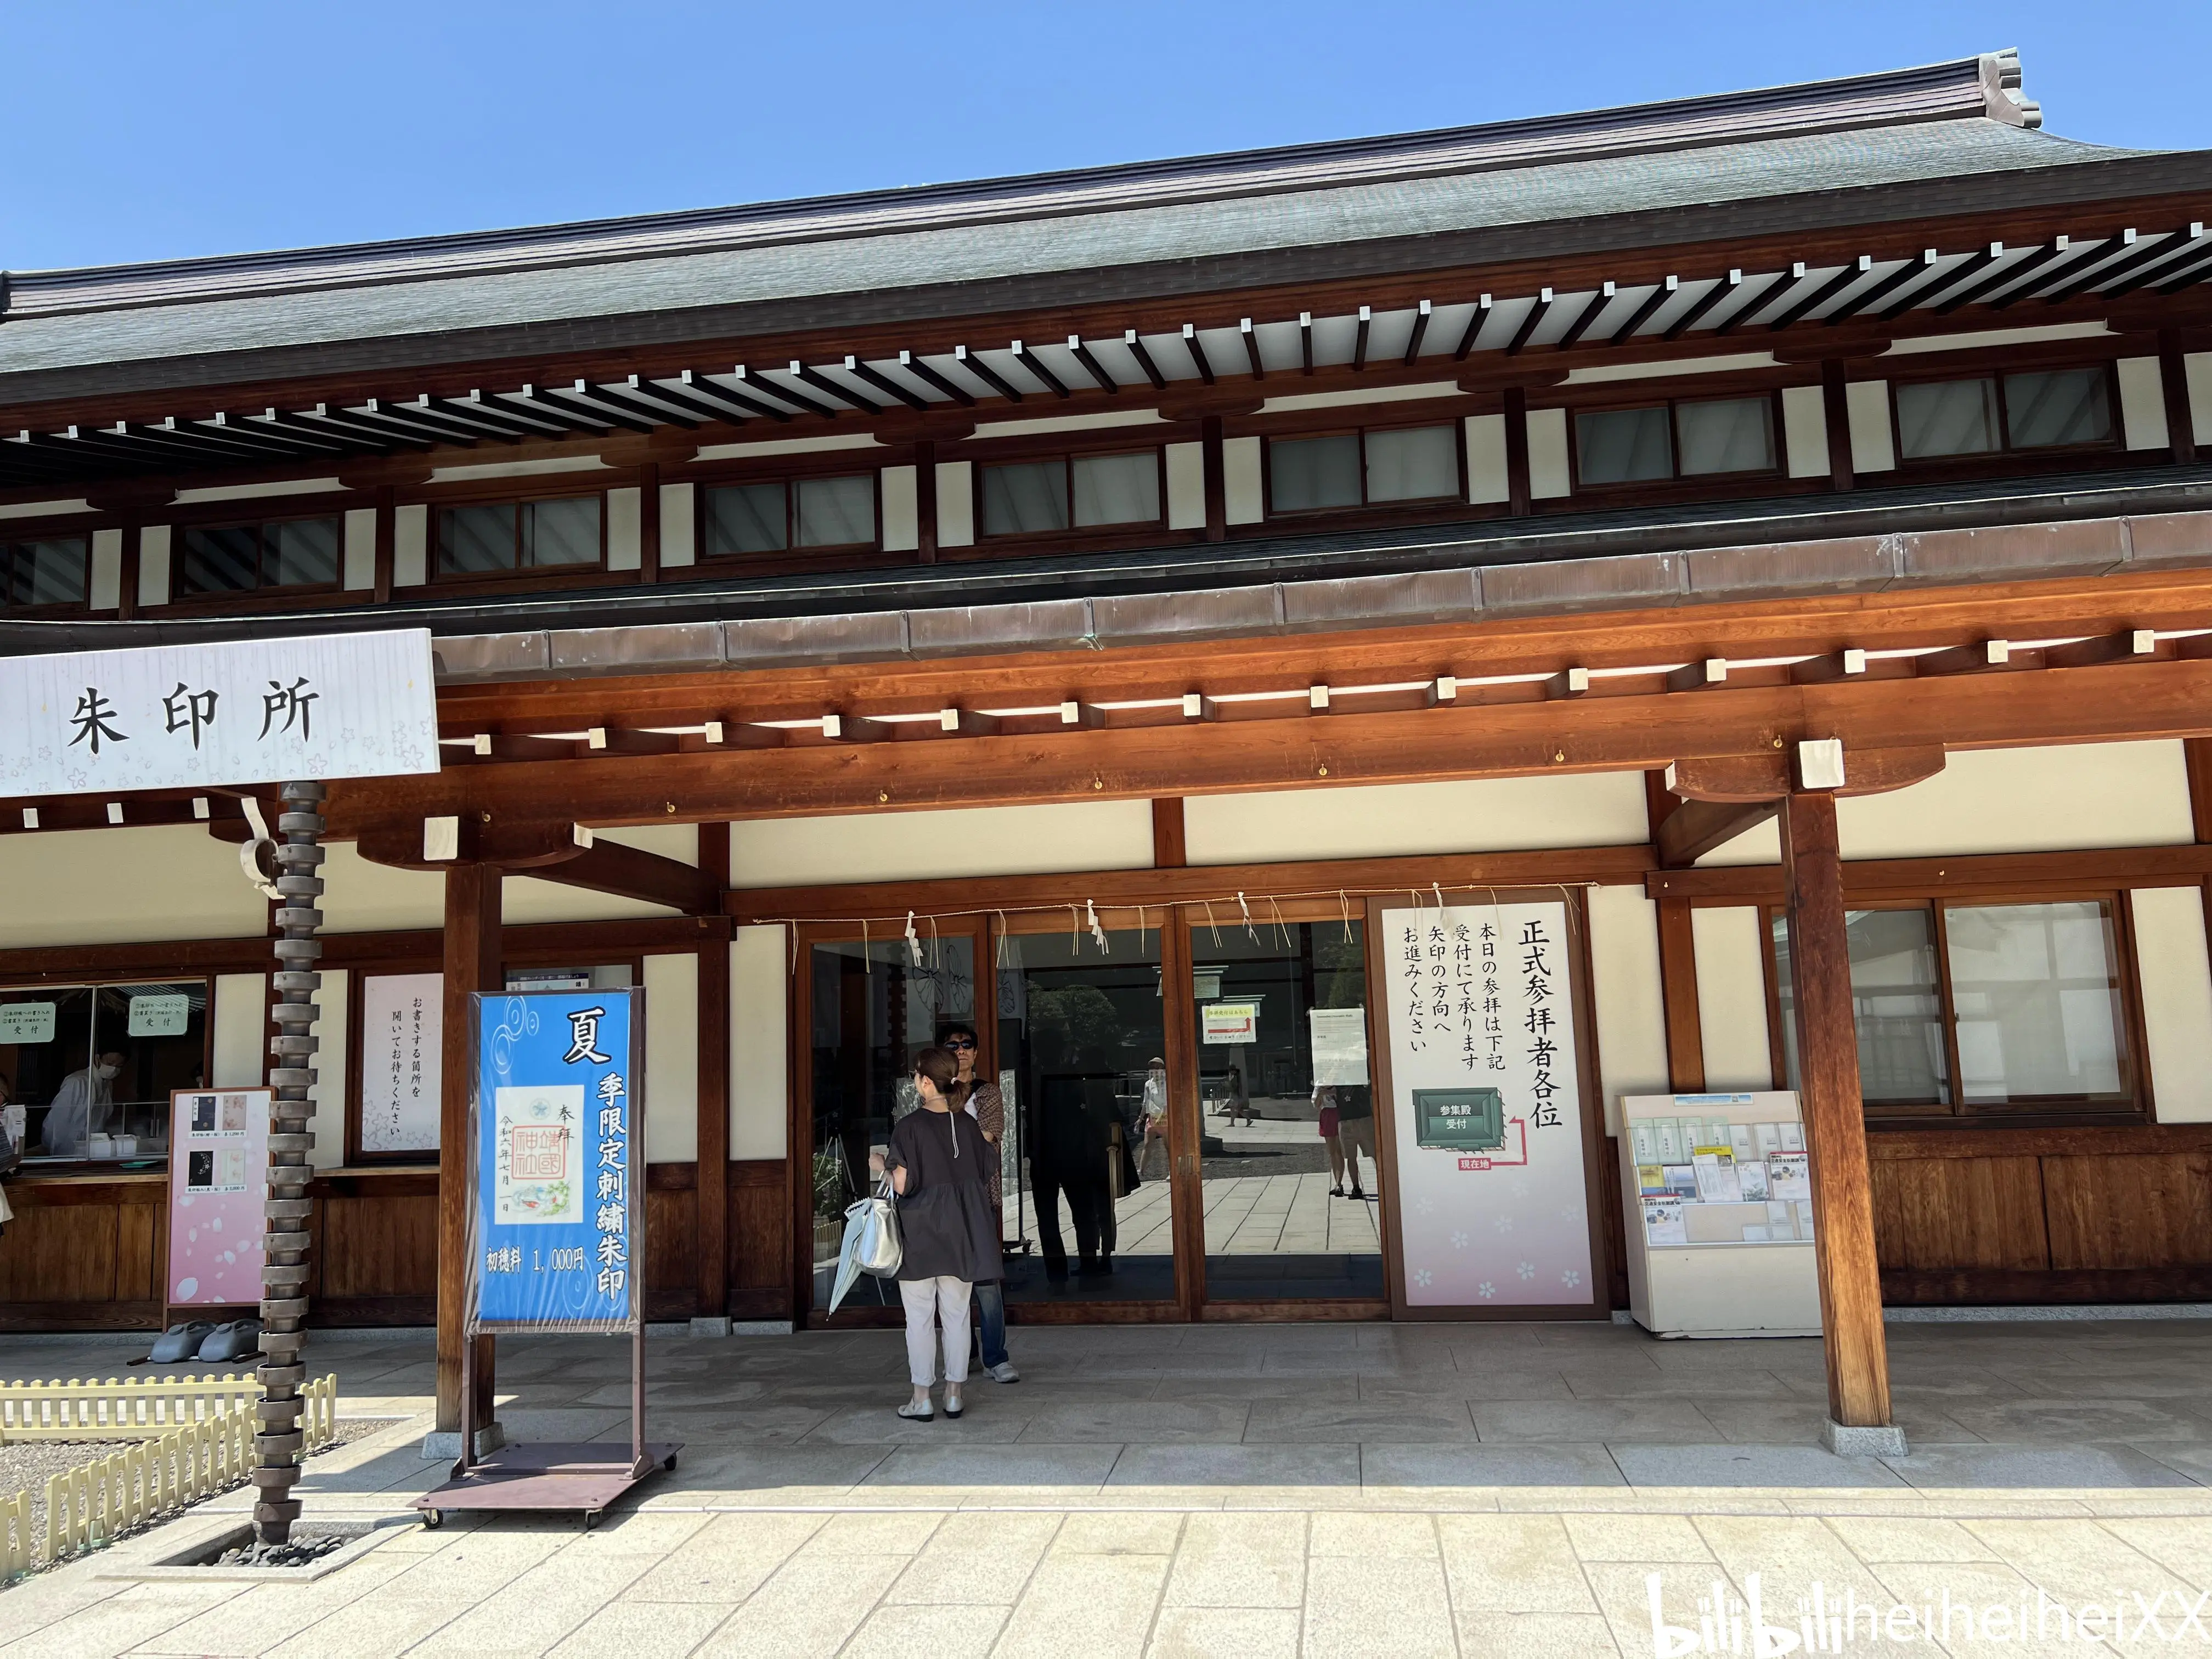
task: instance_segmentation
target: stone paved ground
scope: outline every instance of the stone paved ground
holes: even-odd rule
[[[1658,1344],[1624,1328],[1550,1326],[1030,1328],[1012,1332],[1023,1384],[977,1387],[963,1421],[902,1424],[899,1338],[890,1332],[650,1342],[653,1432],[688,1442],[678,1469],[589,1534],[568,1519],[507,1518],[425,1531],[397,1521],[407,1498],[439,1478],[416,1449],[420,1422],[319,1460],[304,1483],[312,1514],[394,1516],[382,1544],[311,1585],[158,1584],[105,1575],[218,1528],[243,1500],[223,1498],[137,1542],[0,1593],[0,1653],[66,1654],[1652,1654],[1648,1577],[1658,1574],[1666,1621],[1694,1629],[1699,1597],[1741,1598],[1758,1575],[1768,1619],[1793,1626],[1814,1589],[1859,1611],[1858,1642],[1972,1657],[2015,1650],[2137,1655],[2212,1650],[2212,1325],[2181,1322],[1892,1327],[1898,1398],[1915,1449],[1901,1460],[1836,1460],[1814,1444],[1822,1395],[1817,1343]],[[503,1342],[501,1417],[514,1435],[625,1437],[623,1348],[608,1339]],[[431,1385],[427,1343],[321,1341],[311,1356],[339,1373],[347,1411],[422,1413]],[[110,1346],[0,1344],[0,1375],[107,1374],[129,1351]],[[1869,1640],[1866,1608],[1941,1611],[1948,1593],[1953,1624],[1933,1642]],[[2061,1638],[2053,1620],[2094,1604],[2128,1620]],[[2045,1627],[2014,1640],[2020,1606]]]

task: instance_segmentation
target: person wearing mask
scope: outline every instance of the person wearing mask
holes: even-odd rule
[[[956,1099],[972,1117],[994,1155],[987,1186],[994,1212],[994,1237],[1004,1242],[1002,1163],[1000,1153],[1006,1121],[1002,1092],[995,1083],[978,1078],[980,1044],[975,1029],[963,1023],[946,1026],[939,1042],[953,1057],[957,1064]],[[980,1365],[985,1375],[1000,1383],[1018,1383],[1020,1376],[1007,1353],[1003,1284],[997,1279],[975,1283]]]
[[[945,1381],[944,1410],[948,1419],[962,1416],[969,1347],[969,1300],[975,1283],[997,1281],[1001,1274],[1000,1250],[985,1182],[997,1169],[996,1153],[984,1140],[975,1119],[952,1104],[958,1066],[946,1049],[931,1046],[916,1055],[913,1076],[921,1106],[894,1126],[888,1150],[871,1154],[872,1168],[889,1173],[897,1204],[902,1251],[898,1276],[905,1312],[912,1397],[896,1413],[910,1420],[928,1421],[934,1416],[931,1391],[937,1372],[939,1330]]]
[[[112,1081],[119,1073],[125,1057],[119,1051],[99,1054],[93,1064],[65,1075],[48,1110],[43,1131],[44,1146],[50,1156],[82,1158],[88,1155],[90,1134],[106,1128],[113,1109]]]

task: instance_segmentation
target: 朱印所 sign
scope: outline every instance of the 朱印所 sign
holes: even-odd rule
[[[420,629],[314,637],[260,639],[100,652],[49,653],[0,659],[0,706],[9,713],[0,730],[0,795],[21,796],[221,786],[435,772],[439,765],[430,634]]]
[[[487,1330],[622,1331],[634,1328],[641,1314],[642,1219],[641,990],[587,989],[476,995],[471,1326]]]

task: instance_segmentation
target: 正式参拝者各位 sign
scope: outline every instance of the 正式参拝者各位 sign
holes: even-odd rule
[[[472,1326],[495,1330],[627,1330],[641,1317],[644,1157],[639,1060],[642,992],[603,989],[475,995],[476,1013],[475,1174],[471,1250]]]
[[[1403,1296],[1410,1307],[1586,1305],[1594,1297],[1580,1073],[1569,953],[1572,939],[1567,905],[1557,901],[1383,910],[1379,923],[1397,1171]]]
[[[439,763],[430,634],[419,629],[0,658],[0,706],[10,713],[0,732],[0,794],[23,796],[222,786],[436,772]]]

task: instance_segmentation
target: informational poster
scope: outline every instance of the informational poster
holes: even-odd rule
[[[375,1154],[436,1150],[440,1145],[443,975],[434,973],[396,975],[367,975],[362,981],[362,1152]]]
[[[182,1091],[173,1094],[170,1148],[167,1302],[173,1307],[249,1305],[261,1302],[270,1092],[265,1089]]]
[[[1364,1085],[1369,1083],[1366,1023],[1366,1010],[1363,1007],[1314,1009],[1309,1014],[1313,1082],[1316,1085]]]
[[[1589,1304],[1594,1294],[1581,1085],[1569,959],[1572,937],[1565,903],[1557,901],[1383,910],[1381,918],[1404,1297],[1410,1307],[1551,1306]]]
[[[1255,1042],[1261,1004],[1255,1000],[1206,1002],[1201,1008],[1202,1042],[1210,1044],[1249,1044]]]
[[[487,1330],[629,1331],[641,1316],[643,1265],[642,991],[605,988],[474,995],[475,1048],[471,1328]]]

